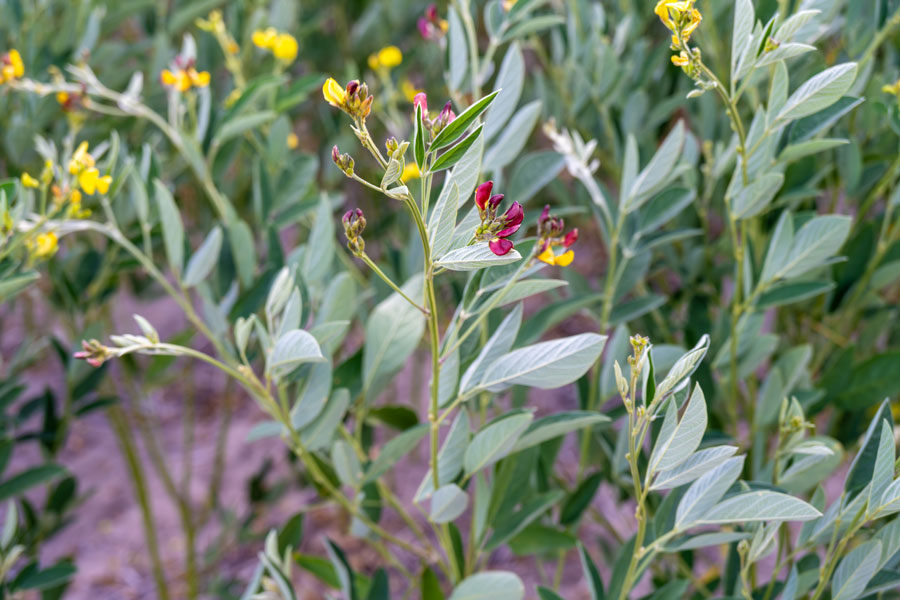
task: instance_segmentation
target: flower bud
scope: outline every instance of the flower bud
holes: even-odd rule
[[[392,155],[398,149],[399,145],[398,141],[395,137],[391,136],[386,140],[385,145],[388,155]]]
[[[488,205],[491,212],[495,212],[497,208],[504,198],[504,194],[496,194],[492,195],[488,201]]]
[[[355,160],[348,154],[341,154],[336,144],[332,150],[332,161],[343,171],[346,176],[351,177],[354,173]]]
[[[367,223],[362,210],[357,208],[346,212],[342,218],[342,222],[344,226],[345,235],[348,241],[348,249],[357,256],[363,253],[365,245],[362,235]]]
[[[578,228],[574,228],[568,232],[565,236],[563,242],[563,246],[567,248],[571,247],[578,239]]]
[[[427,113],[427,95],[423,92],[418,92],[414,97],[413,103],[415,107],[421,107],[423,115]]]
[[[96,339],[89,340],[91,341],[82,340],[82,346],[83,350],[73,354],[73,358],[86,360],[92,367],[99,367],[108,359],[113,356],[109,349]]]

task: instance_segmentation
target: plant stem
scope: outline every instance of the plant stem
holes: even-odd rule
[[[131,438],[127,421],[121,406],[111,406],[106,412],[114,433],[123,453],[134,488],[141,512],[148,552],[150,556],[153,574],[157,590],[157,595],[160,600],[169,600],[169,595],[159,550],[158,540],[156,534],[156,526],[151,507],[145,478],[136,449]]]
[[[360,259],[393,290],[406,300],[413,306],[427,316],[430,311],[413,300],[403,292],[401,288],[388,277],[371,259],[364,251],[359,256]]]

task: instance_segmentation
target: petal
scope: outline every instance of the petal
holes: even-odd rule
[[[508,237],[513,234],[517,232],[521,225],[521,223],[520,223],[507,227],[497,233],[496,236],[502,238]]]
[[[537,259],[551,266],[555,264],[555,256],[551,248],[549,246],[537,256]]]
[[[514,244],[510,240],[499,238],[493,238],[489,243],[489,248],[495,255],[502,256],[507,254],[512,249]]]
[[[574,252],[571,250],[569,250],[564,253],[560,255],[555,257],[555,265],[563,267],[569,266],[572,262],[574,258]]]

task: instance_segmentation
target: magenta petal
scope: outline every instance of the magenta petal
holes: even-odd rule
[[[524,217],[524,210],[521,204],[517,202],[513,202],[513,204],[509,207],[504,215],[505,219],[505,223],[503,224],[510,226],[522,224]]]
[[[513,247],[513,242],[506,239],[498,238],[494,238],[489,242],[489,246],[491,250],[495,255],[502,256],[508,253]]]
[[[497,237],[503,238],[508,237],[517,232],[521,225],[521,223],[519,223],[505,228],[497,233]]]
[[[564,247],[568,248],[576,242],[578,238],[578,229],[574,228],[566,234],[563,243]]]
[[[491,193],[493,182],[489,180],[489,181],[483,183],[476,188],[475,195],[475,203],[479,209],[483,211],[485,208],[486,203],[491,195]]]

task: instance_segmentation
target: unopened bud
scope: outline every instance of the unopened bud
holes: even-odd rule
[[[357,208],[346,212],[342,218],[342,222],[344,226],[345,235],[348,241],[348,249],[357,256],[363,253],[365,245],[362,235],[367,223],[362,210]]]
[[[351,177],[354,173],[355,160],[348,154],[341,154],[336,144],[332,150],[332,161],[343,171],[346,176]]]

